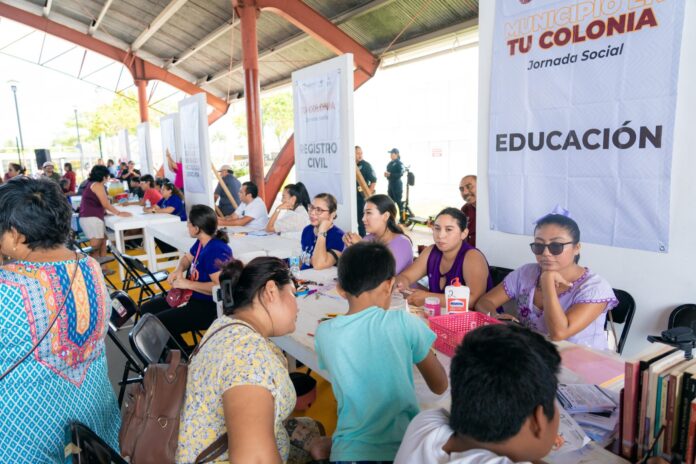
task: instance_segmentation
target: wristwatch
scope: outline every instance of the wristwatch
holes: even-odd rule
[[[327,236],[327,232],[321,232],[318,234],[326,238]]]

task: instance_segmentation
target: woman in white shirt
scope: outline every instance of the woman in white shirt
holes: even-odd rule
[[[275,210],[271,216],[266,227],[266,231],[279,233],[300,232],[309,224],[308,207],[310,200],[308,193],[303,183],[299,183],[286,185],[283,191],[281,204]]]

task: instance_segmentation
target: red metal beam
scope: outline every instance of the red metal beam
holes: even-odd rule
[[[130,53],[117,47],[113,46],[91,36],[48,19],[0,2],[0,17],[5,17],[9,19],[60,38],[89,50],[103,55],[127,66],[132,75],[134,80],[160,80],[190,95],[202,92],[206,94],[207,103],[213,107],[215,111],[225,113],[230,105],[224,100],[204,90],[192,83]]]
[[[260,91],[258,61],[258,46],[256,26],[259,12],[254,0],[232,0],[233,7],[236,7],[240,21],[240,26],[244,75],[248,149],[250,180],[258,186],[258,193],[261,198],[266,199],[265,190],[261,116]]]
[[[270,168],[265,179],[267,196],[265,198],[266,205],[269,211],[280,189],[291,170],[295,162],[294,145],[294,135],[292,135],[283,147]],[[354,90],[356,90],[372,77],[356,70],[354,73]]]
[[[354,91],[358,88],[375,74],[380,62],[378,58],[329,20],[299,0],[232,0],[237,3],[254,3],[257,8],[270,11],[284,18],[326,46],[338,55],[349,53],[353,54],[355,67],[354,76]],[[266,190],[265,203],[270,210],[280,188],[287,177],[294,164],[294,136],[291,136],[281,150],[265,177]]]
[[[135,81],[138,91],[138,98],[140,117],[141,122],[149,122],[148,102],[147,91],[147,80],[137,80]]]
[[[299,0],[255,0],[260,9],[270,11],[284,18],[323,44],[339,56],[345,53],[353,53],[355,65],[359,73],[364,74],[368,77],[374,76],[380,61],[369,51],[329,20],[307,5]]]

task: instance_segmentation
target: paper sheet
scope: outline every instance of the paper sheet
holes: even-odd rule
[[[559,430],[559,434],[563,437],[564,441],[563,445],[549,453],[548,457],[552,457],[579,450],[589,443],[590,439],[571,415],[566,411],[562,407],[557,401],[556,406],[559,410],[560,417]]]

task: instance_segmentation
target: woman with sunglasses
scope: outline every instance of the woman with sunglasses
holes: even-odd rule
[[[549,214],[535,223],[534,242],[529,245],[536,258],[537,263],[526,264],[509,274],[504,281],[481,298],[476,305],[476,310],[486,313],[493,313],[507,301],[514,300],[517,305],[519,321],[524,325],[550,337],[553,341],[564,340],[598,349],[608,349],[607,338],[604,328],[607,311],[615,307],[618,303],[611,286],[606,280],[584,267],[578,265],[580,248],[580,233],[578,225],[573,219],[561,214]],[[501,319],[511,319],[510,315],[500,314]]]
[[[302,256],[302,268],[326,269],[336,265],[345,246],[342,239],[344,232],[332,223],[336,218],[337,202],[334,196],[328,193],[320,193],[314,197],[308,208],[310,224],[304,228],[301,236]]]

